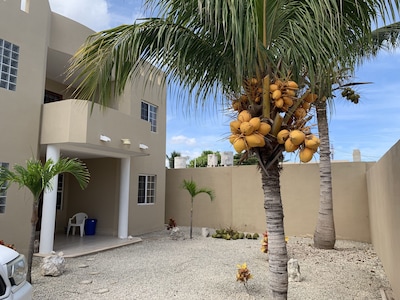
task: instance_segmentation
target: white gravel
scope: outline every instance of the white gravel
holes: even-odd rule
[[[167,230],[141,236],[143,242],[91,255],[75,258],[66,258],[66,271],[60,277],[45,277],[40,274],[41,258],[35,256],[32,273],[34,299],[68,300],[77,299],[155,299],[216,299],[269,299],[267,254],[260,252],[260,240],[227,240],[201,237],[201,228],[194,228],[193,239],[189,240],[189,229],[180,227],[181,231],[185,233],[186,240],[172,240]],[[337,240],[335,250],[324,250],[314,249],[312,238],[298,237],[290,237],[287,245],[289,258],[299,259],[302,281],[289,283],[288,299],[310,300],[341,299],[382,299],[380,289],[391,289],[379,259],[370,244],[350,241]],[[236,266],[245,262],[254,278],[249,280],[247,288],[241,283],[236,281]]]

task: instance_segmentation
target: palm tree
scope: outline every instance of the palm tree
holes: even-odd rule
[[[70,76],[77,76],[72,86],[80,98],[98,102],[106,107],[113,97],[122,93],[128,80],[145,69],[146,63],[150,62],[161,68],[168,75],[167,80],[184,91],[177,93],[179,97],[200,107],[209,99],[223,102],[227,98],[236,100],[242,95],[261,89],[261,101],[257,102],[255,97],[249,97],[248,109],[253,117],[259,117],[272,125],[272,131],[265,139],[265,146],[251,148],[247,152],[256,152],[261,168],[267,227],[269,235],[269,282],[273,298],[286,299],[288,286],[287,271],[287,255],[283,222],[283,212],[280,191],[279,173],[284,149],[277,141],[276,134],[293,119],[293,111],[287,112],[284,120],[281,111],[275,109],[269,97],[269,84],[274,80],[291,75],[298,82],[302,76],[306,76],[312,84],[307,88],[313,88],[316,82],[316,74],[332,70],[332,61],[341,58],[340,64],[346,66],[354,63],[350,50],[358,48],[346,42],[351,32],[356,38],[368,36],[371,30],[368,21],[381,1],[368,1],[367,6],[361,6],[366,1],[342,1],[359,5],[348,7],[340,1],[292,0],[252,0],[248,1],[236,0],[219,1],[215,0],[148,0],[147,5],[154,5],[159,13],[159,18],[148,18],[137,24],[121,26],[92,35],[74,56],[70,69]],[[358,21],[356,30],[352,30],[353,24],[342,15],[342,10],[351,11],[352,18]],[[298,94],[302,102],[308,92]],[[256,82],[255,86],[251,87],[251,82]]]
[[[28,265],[27,280],[31,283],[31,273],[34,248],[34,243],[36,232],[36,225],[38,221],[38,211],[39,197],[44,191],[53,189],[52,182],[51,180],[57,175],[63,173],[70,173],[76,178],[81,188],[84,189],[89,182],[90,176],[85,164],[77,159],[61,158],[55,164],[50,158],[44,163],[36,159],[29,159],[26,164],[26,168],[20,165],[14,165],[14,172],[4,167],[0,167],[0,186],[5,186],[6,190],[12,183],[17,183],[20,188],[25,187],[29,189],[33,196],[33,205],[31,221],[31,233],[28,254]]]
[[[357,104],[359,96],[350,86],[358,85],[363,83],[349,81],[350,75],[345,72],[346,76],[338,74],[329,77],[333,79],[329,88],[323,87],[320,89],[324,97],[317,101],[315,106],[317,118],[319,136],[321,141],[319,149],[320,163],[319,161],[320,177],[320,202],[316,227],[314,234],[314,247],[322,249],[333,249],[336,241],[333,210],[332,180],[331,173],[331,163],[329,135],[329,130],[327,118],[327,107],[333,105],[333,100],[334,96],[331,92],[334,84],[338,90],[342,90],[342,97]],[[388,50],[396,47],[399,40],[400,32],[400,23],[394,23],[389,25],[383,26],[373,31],[369,40],[364,42],[358,55],[360,60],[374,56],[381,50]],[[343,84],[343,79],[346,79],[347,83]]]
[[[191,197],[190,221],[190,239],[192,239],[192,233],[193,213],[193,209],[194,199],[198,194],[205,193],[209,196],[211,201],[213,201],[215,197],[213,190],[206,188],[197,188],[197,184],[191,179],[190,181],[188,180],[183,180],[182,188],[188,191]]]

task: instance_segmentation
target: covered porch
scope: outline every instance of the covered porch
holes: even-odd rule
[[[82,256],[95,253],[138,243],[142,241],[142,239],[138,237],[129,237],[125,239],[121,239],[115,236],[105,235],[86,235],[81,238],[79,234],[66,236],[65,234],[57,233],[54,239],[54,248],[53,248],[56,253],[63,252],[65,258],[70,258]],[[35,253],[34,256],[44,257],[50,255],[48,254]]]

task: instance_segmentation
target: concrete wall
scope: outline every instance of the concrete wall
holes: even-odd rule
[[[400,186],[399,182],[400,170],[400,140],[367,172],[368,193],[372,241],[373,245],[381,260],[392,287],[395,299],[400,299],[400,282],[398,272],[400,268],[400,236],[399,232],[400,226]]]
[[[183,179],[189,180],[193,179],[199,187],[206,187],[214,189],[216,194],[216,201],[210,202],[207,195],[203,194],[195,197],[193,226],[217,228],[231,226],[237,230],[263,233],[266,228],[266,221],[263,203],[263,194],[260,174],[256,166],[235,166],[231,167],[187,169],[168,169],[167,174],[166,201],[166,212],[165,219],[174,218],[178,225],[188,226],[190,218],[190,198],[188,192],[180,187]],[[335,227],[338,239],[348,239],[367,242],[371,242],[369,223],[368,202],[366,180],[366,172],[374,163],[359,162],[361,163],[332,163],[332,171]],[[281,176],[281,191],[285,217],[285,231],[288,236],[300,236],[313,235],[315,229],[319,204],[319,166],[315,163],[307,164],[285,164]]]

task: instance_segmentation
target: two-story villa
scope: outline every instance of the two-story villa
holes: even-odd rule
[[[37,233],[40,240],[40,253],[44,254],[52,252],[55,232],[64,233],[69,218],[76,212],[84,212],[97,221],[96,233],[123,238],[160,229],[164,227],[165,193],[166,89],[162,72],[151,78],[152,85],[144,85],[144,73],[127,87],[125,93],[107,109],[102,109],[96,104],[91,112],[91,103],[83,99],[72,99],[65,80],[65,73],[70,58],[84,41],[93,31],[84,26],[51,11],[47,0],[1,0],[0,5],[0,124],[2,131],[0,146],[0,163],[11,168],[16,164],[25,165],[27,158],[56,159],[60,157],[79,158],[85,162],[91,174],[91,178],[88,188],[82,192],[74,178],[67,175],[59,176],[53,191],[45,193],[40,204],[40,220]],[[0,240],[15,244],[19,251],[27,252],[30,234],[33,197],[27,189],[14,185],[6,191],[0,191]]]

